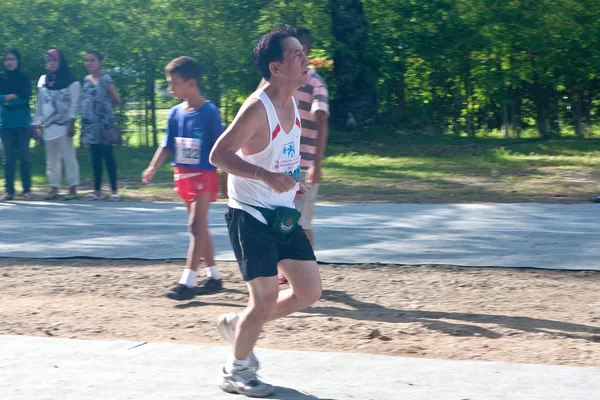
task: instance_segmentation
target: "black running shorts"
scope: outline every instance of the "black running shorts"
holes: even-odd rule
[[[269,226],[261,222],[243,210],[228,207],[225,216],[231,244],[244,280],[249,281],[258,277],[271,277],[277,275],[277,266],[278,262],[285,259],[300,260],[316,260],[312,247],[303,228],[299,225],[290,233],[286,235],[278,234]]]

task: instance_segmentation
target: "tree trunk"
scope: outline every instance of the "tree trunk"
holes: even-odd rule
[[[375,71],[370,71],[369,60],[365,57],[367,42],[367,24],[361,1],[357,0],[328,0],[332,19],[332,31],[334,39],[334,50],[333,54],[334,68],[333,72],[337,89],[335,98],[332,104],[332,119],[349,124],[363,124],[373,119],[376,114],[376,100]]]
[[[146,70],[146,76],[145,89],[143,90],[144,96],[143,94],[144,102],[144,120],[143,120],[145,135],[145,140],[144,142],[145,146],[149,146],[149,128],[148,124],[149,118],[148,95],[148,89],[147,91],[148,83],[148,79],[147,74],[148,72]]]
[[[559,101],[559,95],[556,89],[548,89],[548,115],[550,130],[550,134],[554,136],[560,136],[561,132],[560,133],[559,108],[560,108]]]
[[[502,105],[502,131],[505,138],[509,138],[510,136],[509,123],[509,116],[508,105],[506,101],[504,101]]]
[[[536,105],[537,123],[538,130],[542,138],[550,138],[550,133],[547,127],[546,121],[548,110],[548,94],[544,87],[540,83],[537,77],[536,77],[533,84],[533,90],[535,105]]]
[[[519,138],[521,137],[521,108],[522,100],[520,90],[511,89],[510,93],[511,105],[511,109],[510,113],[511,117],[511,123],[512,127],[516,134],[516,137]]]
[[[584,132],[582,118],[583,120],[582,103],[582,92],[581,88],[575,88],[572,93],[572,102],[571,109],[576,136],[582,137],[584,136]]]
[[[228,114],[229,116],[229,98],[226,94],[225,98],[224,113],[224,117],[225,125],[229,125]]]
[[[466,129],[469,136],[475,136],[475,132],[472,111],[472,86],[470,82],[470,62],[471,61],[467,60],[464,78],[463,77],[464,81],[466,98],[465,104],[466,108],[467,124]]]
[[[403,60],[400,65],[399,71],[399,79],[397,88],[398,108],[398,119],[401,124],[403,124],[405,119],[405,64]]]
[[[600,90],[600,79],[595,78],[587,82],[586,87],[582,91],[582,122],[583,126],[584,134],[591,133],[592,119],[591,111],[593,106],[592,102],[593,98]]]

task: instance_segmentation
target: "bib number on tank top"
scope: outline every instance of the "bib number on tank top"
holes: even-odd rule
[[[300,180],[300,166],[297,166],[296,169],[287,171],[285,172],[293,178],[294,178],[296,182],[299,182]]]
[[[294,142],[289,142],[284,145],[279,156],[275,161],[274,165],[273,170],[277,172],[282,172],[287,174],[294,178],[296,182],[300,182],[300,155],[298,150]],[[299,185],[297,184],[294,190],[298,191]]]
[[[196,138],[189,138],[175,137],[175,162],[179,164],[185,164],[196,165],[200,163],[200,139]]]

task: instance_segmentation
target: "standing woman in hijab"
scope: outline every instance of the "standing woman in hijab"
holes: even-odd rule
[[[74,123],[77,116],[81,89],[81,85],[71,71],[63,54],[58,49],[50,49],[45,56],[45,66],[48,73],[40,77],[37,85],[38,89],[36,115],[36,121],[34,125],[34,134],[39,135],[41,131],[45,143],[46,159],[46,170],[50,191],[44,198],[48,200],[58,199],[61,176],[61,157],[64,162],[69,189],[69,193],[65,196],[65,200],[77,199],[77,187],[79,183],[79,168],[73,144],[73,137],[75,133]]]
[[[4,52],[3,63],[5,71],[0,77],[0,135],[3,146],[3,161],[5,177],[5,186],[6,194],[0,197],[0,201],[6,201],[13,200],[15,195],[14,182],[17,158],[20,164],[23,190],[22,196],[26,199],[31,199],[31,174],[29,153],[30,131],[30,111],[29,102],[31,95],[31,83],[27,75],[20,70],[21,64],[20,55],[17,50],[13,49]]]

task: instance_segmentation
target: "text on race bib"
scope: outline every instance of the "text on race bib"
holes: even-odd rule
[[[196,138],[189,138],[175,137],[175,162],[179,164],[188,164],[195,165],[200,163],[200,151],[201,147],[200,143],[200,139]]]
[[[300,182],[300,161],[301,157],[294,141],[284,144],[278,157],[274,162],[272,170],[276,172],[282,172],[287,174],[293,178],[296,182]],[[299,189],[299,184],[297,184],[293,190],[296,191]]]

